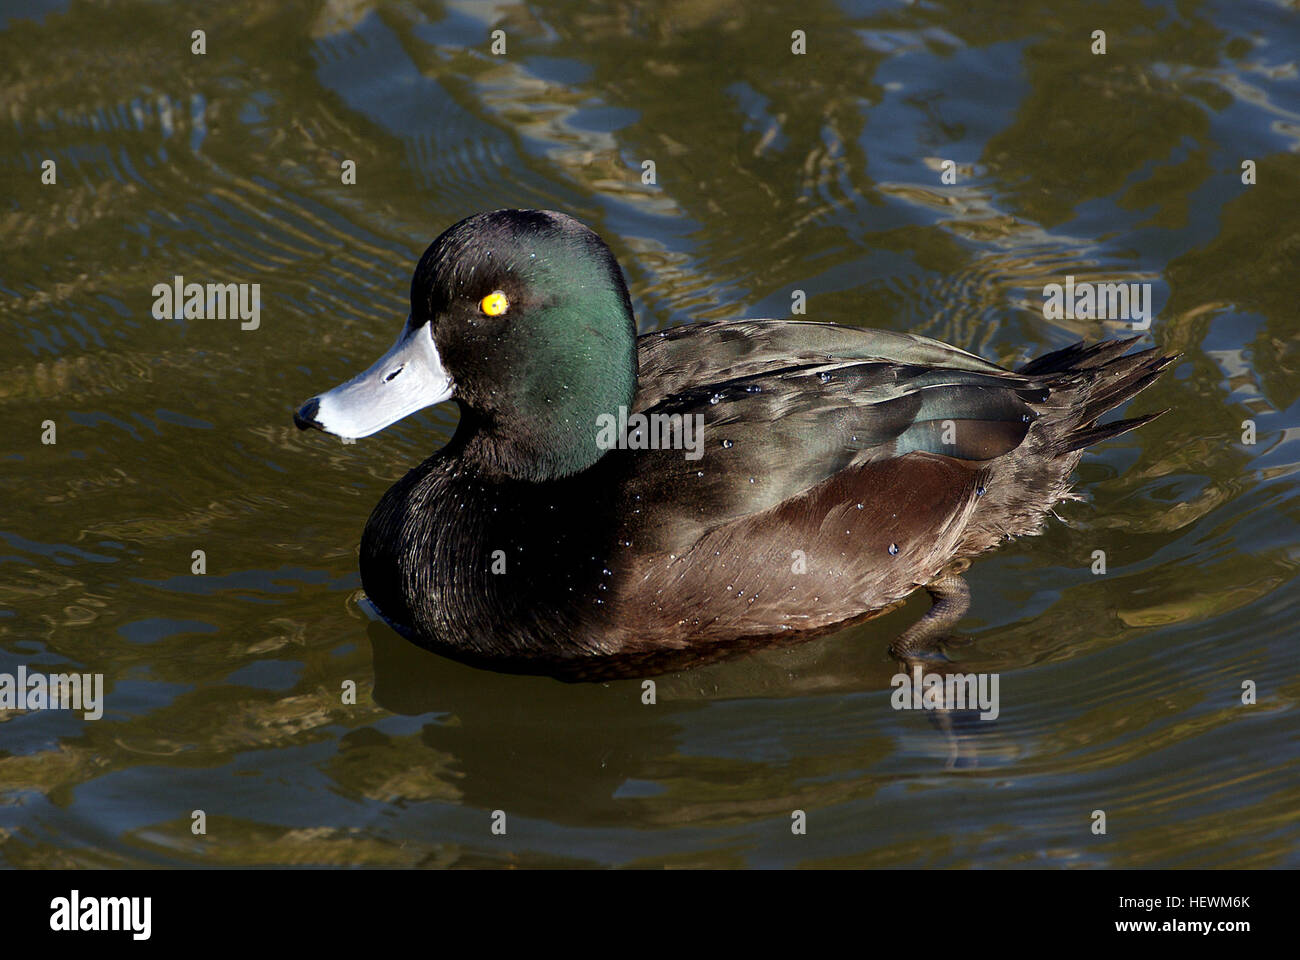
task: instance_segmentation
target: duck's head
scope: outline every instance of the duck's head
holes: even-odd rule
[[[636,330],[626,285],[612,252],[594,232],[573,218],[551,211],[503,210],[473,215],[450,228],[429,246],[415,270],[410,293],[411,313],[392,348],[364,373],[307,401],[293,417],[300,429],[315,428],[346,438],[366,437],[422,408],[454,398],[462,408],[462,428],[476,433],[476,451],[489,468],[523,479],[540,480],[570,475],[594,463],[604,452],[597,446],[598,417],[631,406],[636,387]]]

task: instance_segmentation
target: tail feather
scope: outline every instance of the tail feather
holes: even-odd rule
[[[1118,359],[1099,369],[1095,389],[1089,393],[1083,407],[1079,423],[1083,426],[1091,426],[1103,414],[1132,398],[1154,382],[1160,374],[1175,358],[1171,356],[1157,356],[1153,349]]]
[[[1070,433],[1064,439],[1064,445],[1059,450],[1063,453],[1070,453],[1124,434],[1151,421],[1168,412],[1169,408],[1138,417],[1114,422]]]
[[[1040,376],[1044,374],[1057,373],[1079,372],[1104,366],[1115,358],[1123,355],[1130,345],[1137,341],[1140,336],[1120,339],[1105,340],[1089,345],[1082,341],[1033,359],[1021,367],[1018,372],[1027,375]]]
[[[1018,372],[1042,381],[1054,392],[1075,395],[1066,405],[1074,414],[1060,422],[1054,445],[1062,453],[1073,452],[1120,435],[1145,424],[1168,411],[1163,411],[1101,425],[1096,424],[1102,415],[1129,400],[1152,384],[1164,369],[1176,360],[1179,355],[1158,355],[1155,348],[1125,356],[1125,352],[1139,337],[1103,341],[1089,345],[1080,342],[1025,363]]]

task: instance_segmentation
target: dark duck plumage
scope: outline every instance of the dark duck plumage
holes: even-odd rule
[[[894,651],[908,659],[932,654],[939,636],[965,612],[967,593],[959,574],[970,558],[1009,538],[1039,532],[1050,507],[1069,495],[1069,478],[1085,447],[1139,426],[1158,414],[1098,426],[1098,417],[1145,389],[1172,359],[1149,350],[1125,356],[1130,340],[1070,346],[1010,371],[957,348],[909,334],[797,321],[707,322],[637,337],[626,286],[612,253],[591,230],[561,213],[504,210],[469,217],[440,236],[423,256],[412,280],[410,318],[393,350],[362,376],[309,401],[294,418],[299,426],[362,437],[429,403],[456,398],[462,414],[453,440],[390,488],[370,517],[362,539],[361,574],[367,595],[392,625],[428,649],[496,668],[587,678],[673,669],[769,643],[799,640],[878,614],[924,585],[936,599],[929,615],[895,642]],[[608,449],[597,428],[624,412],[702,417],[702,456],[691,460],[683,449]]]

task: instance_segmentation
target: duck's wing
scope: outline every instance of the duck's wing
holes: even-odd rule
[[[873,360],[889,360],[905,364],[940,367],[1007,376],[1010,372],[976,355],[941,342],[913,334],[808,321],[780,320],[746,320],[727,322],[703,322],[643,335],[637,341],[642,394],[648,399],[666,397],[695,385],[756,374],[793,362],[802,363]]]
[[[635,410],[651,418],[690,418],[700,431],[695,450],[638,451],[629,491],[658,503],[678,501],[684,505],[670,521],[686,528],[668,540],[687,538],[701,529],[771,508],[850,468],[899,460],[911,453],[926,453],[960,463],[972,477],[982,465],[1017,448],[1038,415],[1031,403],[1047,398],[1042,383],[940,342],[906,334],[793,321],[744,321],[698,325],[640,338],[640,386]],[[897,483],[908,483],[896,467],[889,472]]]

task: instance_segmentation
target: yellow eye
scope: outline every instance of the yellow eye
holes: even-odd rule
[[[485,315],[492,317],[500,316],[506,312],[509,307],[509,300],[503,292],[498,290],[484,297],[480,302],[479,307]]]

